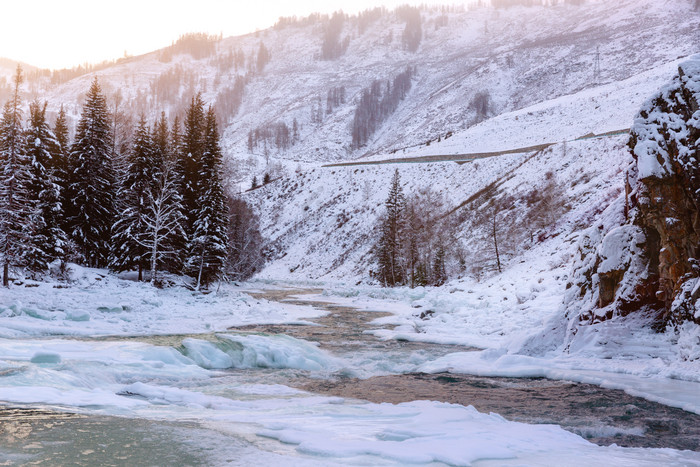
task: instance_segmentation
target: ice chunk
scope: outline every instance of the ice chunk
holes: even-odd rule
[[[35,353],[32,357],[30,361],[37,364],[57,364],[61,362],[61,357],[59,354],[52,352],[40,351]]]
[[[77,322],[88,321],[90,320],[90,315],[87,311],[83,310],[72,310],[67,312],[66,313],[66,319]]]
[[[220,335],[218,341],[213,342],[191,338],[183,340],[181,352],[201,366],[208,369],[243,368],[289,368],[316,371],[333,366],[335,360],[311,343],[283,335],[266,336],[262,335]]]

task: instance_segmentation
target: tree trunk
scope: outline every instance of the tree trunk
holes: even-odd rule
[[[204,256],[204,248],[202,248],[202,252],[201,257],[200,264],[197,281],[196,288],[195,290],[199,291],[201,286],[201,279],[203,270]]]
[[[9,264],[7,260],[6,260],[3,266],[3,286],[5,287],[9,287]]]
[[[157,272],[156,268],[157,264],[157,252],[158,244],[157,237],[154,241],[152,250],[151,255],[151,285],[155,285],[157,280],[156,277]]]
[[[497,266],[499,273],[501,273],[501,266],[499,253],[498,248],[497,236],[496,223],[496,218],[497,214],[494,212],[492,220],[492,225],[493,229],[492,231],[494,243]]]

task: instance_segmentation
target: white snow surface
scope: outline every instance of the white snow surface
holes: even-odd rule
[[[333,63],[317,60],[323,25],[292,26],[225,40],[216,45],[219,52],[241,48],[248,55],[264,42],[274,57],[263,74],[252,78],[237,117],[222,124],[224,150],[229,161],[263,172],[268,158],[245,148],[248,130],[295,118],[301,123],[301,141],[288,152],[273,152],[270,159],[300,170],[243,196],[259,206],[262,228],[276,257],[246,290],[229,283],[206,295],[176,287],[160,290],[97,270],[74,266],[69,285],[32,281],[0,291],[0,399],[6,403],[40,405],[84,413],[198,422],[248,441],[262,454],[282,453],[289,465],[445,463],[456,465],[700,465],[699,453],[597,446],[556,426],[519,424],[466,407],[427,401],[391,405],[317,396],[266,380],[271,370],[322,377],[330,372],[345,371],[354,376],[413,371],[447,371],[491,376],[544,377],[585,382],[613,388],[700,414],[700,326],[689,323],[654,334],[646,317],[631,316],[569,330],[561,301],[572,279],[570,266],[587,228],[620,216],[624,174],[630,162],[626,135],[576,140],[585,135],[629,128],[640,105],[676,72],[679,63],[698,51],[698,17],[687,0],[592,0],[579,7],[487,9],[448,14],[448,27],[432,29],[438,13],[424,13],[425,37],[417,55],[401,50],[402,22],[386,16],[361,35],[348,23],[343,34],[351,38],[348,53]],[[430,186],[456,208],[492,183],[508,195],[542,187],[549,171],[563,184],[570,206],[565,214],[525,247],[504,254],[504,274],[460,275],[442,288],[382,289],[367,284],[376,218],[382,211],[392,172],[399,166],[406,192]],[[343,361],[308,342],[286,337],[230,333],[228,327],[248,324],[303,323],[321,313],[319,309],[257,300],[244,292],[280,280],[326,288],[316,299],[392,313],[369,331],[380,338],[467,345],[480,350],[354,368],[360,361]],[[175,113],[192,91],[184,81],[169,102],[157,102],[149,91],[157,78],[179,66],[206,89],[205,100],[214,102],[219,91],[232,84],[237,72],[219,73],[213,63],[181,55],[162,63],[155,52],[45,90],[53,110],[63,103],[71,117],[79,115],[81,97],[96,74],[110,97],[119,89],[126,102],[147,102]],[[410,64],[419,68],[407,99],[361,151],[349,148],[349,128],[358,95],[375,79],[387,79]],[[317,163],[367,156],[364,160],[505,150],[542,143],[558,143],[539,153],[511,154],[462,165],[451,163],[384,165],[332,168]],[[311,106],[338,84],[347,87],[349,100],[318,124],[310,122]],[[492,94],[492,118],[478,123],[468,102],[482,89]],[[615,248],[617,235],[634,236],[636,232],[622,229],[600,248],[609,269],[628,258]],[[591,69],[596,47],[601,46],[602,74],[596,83]],[[174,345],[159,344],[149,336],[188,335]],[[644,160],[640,173],[657,174],[664,168]],[[239,170],[229,182],[244,182]]]
[[[224,331],[230,327],[250,324],[307,323],[303,318],[311,318],[323,313],[317,309],[288,306],[256,299],[241,293],[235,285],[223,284],[210,294],[195,293],[183,287],[157,289],[147,284],[117,277],[104,271],[81,267],[73,264],[71,281],[67,284],[48,282],[26,281],[24,286],[0,289],[0,337],[8,338],[61,335],[76,336],[195,334]]]

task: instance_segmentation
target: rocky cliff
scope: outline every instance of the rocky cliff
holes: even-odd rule
[[[598,224],[590,229],[582,238],[567,297],[570,312],[578,313],[580,321],[596,322],[637,311],[655,313],[660,323],[689,321],[700,322],[700,142],[700,57],[681,65],[673,80],[645,103],[636,118],[630,134],[630,165],[626,180],[625,195],[610,206]]]

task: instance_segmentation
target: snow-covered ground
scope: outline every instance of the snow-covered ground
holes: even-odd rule
[[[27,281],[21,286],[0,290],[0,338],[9,338],[64,335],[73,336],[150,335],[221,332],[232,326],[265,323],[269,324],[303,322],[302,317],[317,317],[321,312],[313,308],[288,307],[255,299],[238,291],[235,285],[223,284],[210,294],[194,293],[181,286],[160,290],[146,284],[120,278],[103,271],[71,265],[71,284]]]

